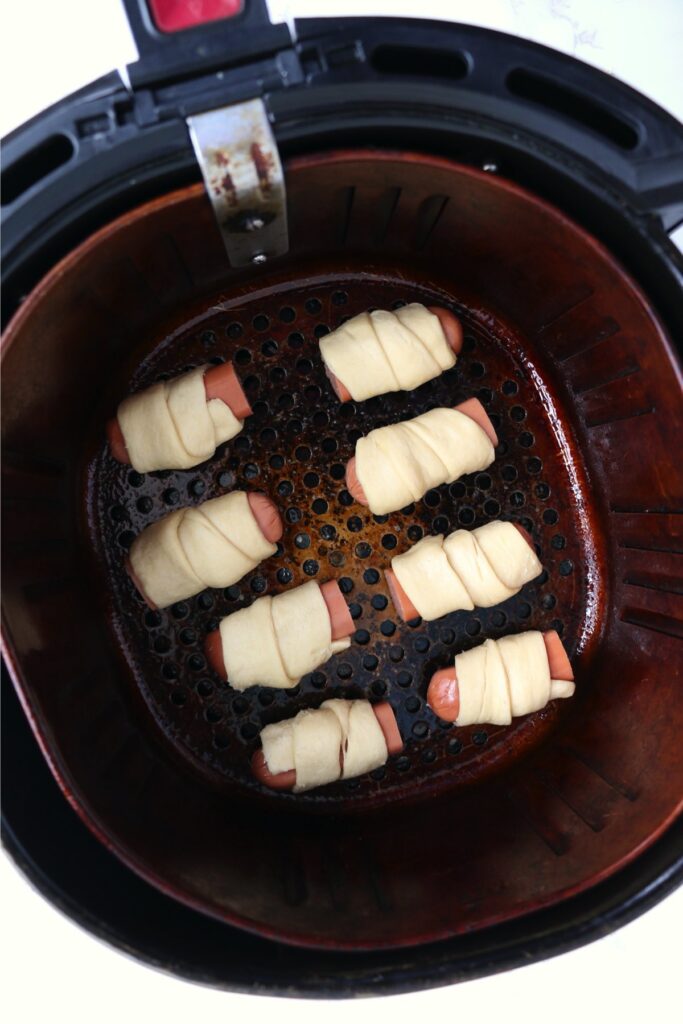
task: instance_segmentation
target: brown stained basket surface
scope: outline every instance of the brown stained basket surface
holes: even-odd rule
[[[617,868],[656,836],[677,811],[683,787],[675,696],[681,673],[681,464],[674,442],[681,391],[668,343],[642,296],[609,255],[556,211],[504,181],[440,160],[403,154],[349,153],[297,160],[287,169],[293,253],[266,275],[227,270],[206,200],[197,187],[152,203],[107,228],[64,262],[28,300],[9,329],[5,351],[5,627],[15,678],[61,784],[91,826],[135,868],[175,896],[218,915],[291,941],[356,947],[413,943],[513,917],[584,888]],[[278,502],[286,523],[281,552],[231,589],[207,592],[159,613],[146,610],[122,569],[124,553],[137,532],[171,509],[216,496],[234,487],[263,489]],[[353,647],[286,693],[261,688],[237,695],[206,668],[202,639],[220,618],[265,593],[339,577],[358,627]],[[199,363],[233,358],[255,412],[239,436],[196,470],[140,475],[113,462],[102,443],[102,424],[124,394]],[[501,437],[494,465],[388,517],[373,517],[344,491],[343,468],[361,432],[475,395],[484,402]],[[546,568],[543,577],[497,608],[406,626],[396,618],[380,571],[423,534],[473,526],[503,516],[529,528]],[[412,301],[445,304],[463,318],[467,343],[456,369],[414,391],[341,407],[329,388],[317,351],[320,336],[360,310]],[[406,751],[369,776],[296,797],[262,791],[247,769],[261,726],[339,694],[389,700],[396,711]],[[577,696],[503,728],[444,729],[425,704],[430,673],[476,642],[528,628],[558,628],[575,665]]]

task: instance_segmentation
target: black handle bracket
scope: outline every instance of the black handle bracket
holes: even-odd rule
[[[290,31],[286,24],[273,25],[270,21],[266,0],[242,0],[236,13],[230,14],[231,5],[225,4],[226,16],[170,31],[163,31],[155,21],[153,0],[122,0],[139,55],[139,60],[127,68],[132,89],[164,86],[195,75],[205,75],[210,71],[227,69],[239,63],[270,55],[293,46]]]

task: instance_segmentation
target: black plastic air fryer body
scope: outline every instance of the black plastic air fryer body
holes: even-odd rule
[[[521,40],[472,27],[401,19],[305,20],[290,29],[269,24],[264,2],[249,2],[238,18],[165,36],[153,28],[144,0],[125,0],[141,59],[129,69],[130,90],[114,72],[47,110],[5,140],[3,176],[3,314],[7,321],[49,269],[99,228],[147,200],[201,180],[186,118],[260,96],[263,100],[282,159],[346,147],[367,147],[434,154],[510,179],[552,203],[602,242],[639,283],[674,339],[681,337],[681,260],[666,234],[683,220],[683,130],[671,117],[628,87],[576,61]],[[96,934],[152,963],[182,976],[231,989],[294,995],[341,995],[398,992],[475,977],[567,950],[623,924],[677,886],[683,873],[680,820],[629,866],[585,893],[519,920],[412,949],[352,953],[298,948],[251,935],[182,906],[142,881],[97,843],[68,808],[44,764],[5,677],[6,696],[3,723],[4,779],[24,777],[31,785],[3,793],[4,842],[14,859],[46,896]]]

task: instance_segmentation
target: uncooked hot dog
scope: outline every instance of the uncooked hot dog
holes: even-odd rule
[[[392,567],[384,570],[385,576],[392,600],[398,612],[400,618],[404,621],[410,621],[420,617],[420,613],[399,581]],[[524,539],[533,553],[533,562],[537,562],[533,540],[527,531],[520,524],[511,523]],[[451,606],[445,610],[439,608],[439,615],[463,607],[463,605]],[[538,562],[536,574],[540,573],[542,566]],[[433,615],[427,618],[439,617]],[[503,595],[500,600],[506,599]]]
[[[203,377],[205,397],[207,403],[213,400],[221,400],[236,419],[241,421],[252,414],[250,405],[232,363],[227,362],[219,365],[206,368]],[[125,437],[118,416],[109,420],[106,426],[106,432],[112,455],[120,463],[131,464],[131,459]],[[168,465],[160,468],[185,468]],[[199,464],[200,458],[194,464]]]
[[[445,721],[456,722],[460,714],[461,704],[459,685],[455,665],[434,672],[431,678],[427,693],[427,702],[435,714]],[[556,696],[570,696],[573,691],[574,674],[570,662],[558,633],[553,629],[542,634],[547,660],[550,679],[567,683],[565,691]]]
[[[439,306],[427,306],[426,309],[438,319],[447,346],[442,356],[450,349],[455,355],[459,355],[463,346],[463,330],[457,316],[448,309],[444,309]],[[335,331],[320,344],[325,362],[325,370],[340,401],[348,401],[352,396],[348,388],[334,373],[329,365],[326,350],[335,345]],[[356,400],[368,398],[375,394],[383,394],[388,390],[397,390],[395,385],[391,388],[385,387],[379,382],[373,387],[373,381],[368,379],[367,370],[367,360],[358,360],[362,363],[358,370],[362,385],[362,397]],[[415,387],[435,377],[455,361],[452,356],[450,360],[445,359],[440,366],[434,362],[431,372],[428,368],[415,380]],[[410,364],[410,352],[405,350],[405,360]],[[371,319],[367,317],[368,330],[372,332]]]
[[[252,771],[257,780],[270,789],[282,791],[291,791],[297,786],[297,774],[296,769],[291,769],[274,773],[269,770],[263,749],[259,749],[254,753],[251,763]],[[387,701],[370,705],[382,732],[386,746],[388,755],[394,755],[400,753],[404,746],[393,709]],[[343,751],[340,747],[339,756],[340,771],[343,771]]]
[[[347,604],[336,580],[331,580],[319,586],[320,592],[322,596],[329,616],[332,643],[343,641],[352,635],[355,629]],[[221,679],[229,681],[225,663],[221,633],[220,628],[209,633],[205,641],[205,651],[208,662]]]
[[[437,482],[431,481],[421,494],[403,492],[398,506],[392,496],[386,497],[384,493],[377,495],[374,505],[370,503],[358,475],[357,464],[359,445],[364,441],[372,440],[374,435],[379,435],[380,430],[372,432],[357,443],[357,454],[348,461],[346,471],[346,488],[359,503],[370,507],[373,512],[380,514],[392,511],[420,498],[429,488],[456,478],[444,466],[443,477]],[[455,411],[475,422],[488,443],[482,446],[481,456],[477,458],[477,468],[484,469],[494,460],[494,449],[498,443],[497,434],[482,404],[478,399],[472,398],[454,407]],[[469,461],[463,461],[463,473],[472,471]],[[430,416],[429,413],[405,423],[410,424]],[[385,479],[391,483],[391,472]],[[394,474],[398,482],[400,475]],[[432,414],[441,410],[431,410]],[[392,428],[379,428],[383,431]]]
[[[273,555],[283,532],[283,524],[277,508],[265,494],[234,491],[229,494],[203,503],[195,508],[178,510],[146,528],[134,541],[125,565],[131,579],[150,608],[161,608],[190,597],[208,587],[227,587],[234,583],[263,559]]]

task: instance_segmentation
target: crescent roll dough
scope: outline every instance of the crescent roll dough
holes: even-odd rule
[[[573,682],[551,679],[548,658],[542,632],[530,631],[496,640],[488,640],[483,644],[455,657],[455,665],[460,703],[459,714],[455,724],[461,726],[482,723],[509,725],[513,717],[531,713],[544,707],[551,699],[571,697],[576,689]]]
[[[362,401],[373,396],[400,390],[411,390],[428,381],[455,365],[456,357],[447,340],[438,317],[421,304],[413,303],[392,312],[380,310],[355,316],[320,341],[321,356],[326,366],[345,386],[354,400]]]
[[[204,380],[207,364],[169,381],[159,382],[144,390],[126,398],[118,407],[117,417],[133,468],[142,473],[163,469],[189,469],[212,456],[217,446],[233,437],[241,431],[243,423],[222,400],[216,398],[207,401]]]
[[[472,418],[451,408],[435,408],[410,420],[376,429],[358,440],[356,446],[356,474],[367,498],[370,510],[375,514],[389,513],[420,499],[430,489],[444,483],[450,483],[464,474],[487,468],[494,460],[495,452],[488,435]]]
[[[484,525],[472,531],[458,530],[445,537],[441,535],[425,537],[406,552],[393,558],[391,565],[396,578],[422,618],[429,621],[461,608],[470,611],[475,607],[489,607],[505,600],[519,591],[523,585],[541,573],[542,565],[527,542],[512,523],[496,521]]]
[[[293,688],[303,676],[324,663],[334,654],[350,646],[350,638],[333,641],[329,614],[318,583],[311,581],[275,597],[265,596],[256,600],[253,604],[222,619],[220,629],[223,658],[229,684],[238,691],[256,685],[280,688]]]
[[[385,737],[369,701],[332,699],[324,702],[318,710],[302,710],[293,719],[268,725],[261,731],[261,742],[267,767],[272,774],[296,769],[295,793],[342,779],[352,778],[370,771],[386,763],[388,753]]]
[[[208,587],[227,587],[238,581],[264,559],[276,553],[277,546],[266,539],[252,512],[246,492],[237,491],[208,501],[195,508],[178,510],[146,528],[132,544],[129,555],[131,566],[148,599],[158,607],[162,608],[198,593]]]

